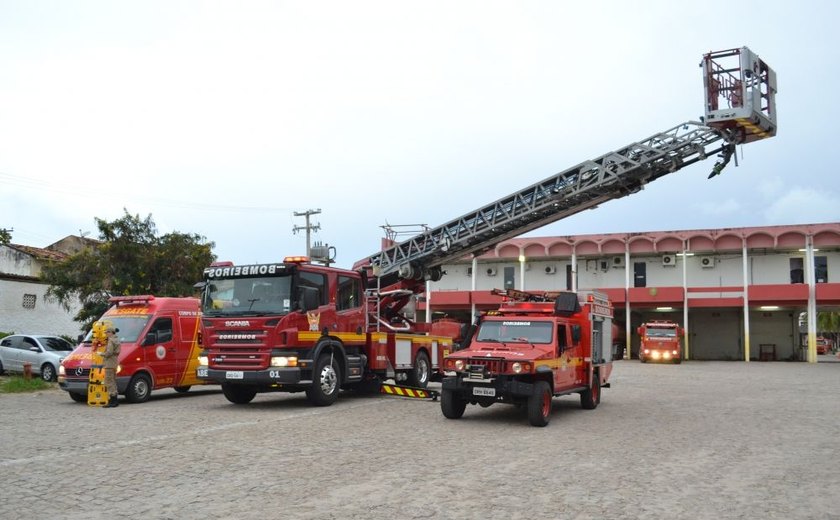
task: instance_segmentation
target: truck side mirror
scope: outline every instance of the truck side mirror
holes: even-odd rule
[[[155,332],[150,332],[146,334],[146,335],[143,342],[143,346],[147,346],[156,344],[157,340],[157,333]]]
[[[641,336],[643,335],[643,328],[641,326],[636,329],[638,335]]]

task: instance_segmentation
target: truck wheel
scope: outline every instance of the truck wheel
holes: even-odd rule
[[[132,403],[143,403],[149,399],[151,392],[151,382],[148,375],[141,373],[137,373],[130,381],[125,395],[128,401]]]
[[[322,354],[318,359],[315,366],[313,384],[306,390],[306,394],[311,403],[317,406],[328,406],[334,403],[338,396],[340,389],[340,369],[334,358],[329,354]]]
[[[419,351],[414,361],[414,365],[411,371],[409,372],[407,382],[409,386],[420,388],[426,388],[431,377],[431,364],[428,356],[424,351]]]
[[[186,393],[190,390],[191,386],[189,385],[185,385],[187,386],[180,386],[174,387],[174,390],[179,393]]]
[[[249,387],[226,384],[222,384],[222,390],[224,395],[230,403],[244,405],[252,401],[256,394],[256,390]]]
[[[447,390],[443,389],[441,395],[441,410],[444,416],[449,419],[458,419],[463,416],[467,403],[467,401],[460,398],[451,390]]]
[[[46,362],[41,368],[41,378],[45,381],[50,382],[56,380],[56,371],[52,364]]]
[[[529,422],[532,426],[545,427],[549,422],[552,407],[552,394],[550,386],[546,381],[538,381],[534,386],[534,393],[528,397],[528,418]]]
[[[589,409],[587,410],[595,409],[600,401],[600,380],[598,372],[594,372],[591,383],[588,389],[581,393],[581,405],[583,409]]]
[[[87,401],[87,395],[80,394],[72,392],[68,392],[70,397],[74,402],[81,403],[86,403]]]

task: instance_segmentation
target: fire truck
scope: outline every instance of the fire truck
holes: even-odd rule
[[[684,329],[674,322],[665,320],[647,321],[636,329],[640,338],[639,359],[642,364],[650,361],[680,364],[682,360],[682,352],[681,339],[684,335]]]
[[[550,417],[553,397],[576,393],[580,393],[581,407],[594,410],[600,402],[601,388],[609,386],[608,380],[612,369],[612,328],[613,308],[606,296],[593,291],[544,293],[505,290],[495,292],[507,298],[498,310],[480,316],[466,341],[466,348],[451,354],[444,359],[444,369],[449,377],[442,379],[441,409],[444,416],[450,419],[462,418],[468,403],[487,407],[495,403],[506,403],[526,408],[529,422],[534,426],[547,426]]]
[[[429,281],[440,280],[444,263],[483,254],[500,242],[644,188],[646,184],[709,157],[718,156],[710,177],[719,174],[732,158],[737,145],[776,135],[775,73],[756,55],[745,47],[703,55],[702,63],[706,102],[704,122],[689,121],[570,168],[434,228],[429,228],[409,239],[392,243],[346,270],[313,264],[306,258],[290,257],[281,262],[253,265],[216,264],[206,269],[202,283],[202,349],[197,374],[200,379],[220,383],[227,399],[236,404],[249,403],[257,393],[273,391],[304,392],[314,405],[333,404],[341,388],[364,390],[376,388],[385,377],[423,388],[431,378],[441,376],[441,365],[459,333],[448,323],[418,323],[410,309]],[[598,370],[599,379],[607,376],[609,369]]]

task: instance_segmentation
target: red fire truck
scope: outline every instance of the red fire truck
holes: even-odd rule
[[[378,390],[380,381],[390,379],[423,389],[438,371],[442,359],[452,348],[453,339],[458,336],[459,326],[448,321],[434,324],[417,323],[401,312],[418,290],[417,283],[398,282],[399,289],[371,290],[364,270],[346,270],[313,264],[307,257],[288,257],[281,263],[235,266],[229,263],[220,263],[205,270],[203,286],[202,352],[197,373],[200,379],[220,383],[225,397],[234,404],[247,404],[260,392],[305,392],[312,404],[323,406],[333,404],[342,387],[360,390]]]
[[[638,192],[648,183],[719,153],[711,173],[717,176],[734,155],[736,145],[776,135],[775,73],[746,47],[705,55],[702,63],[706,96],[705,123],[690,121],[579,164],[434,228],[427,228],[413,238],[396,243],[356,263],[351,270],[316,265],[303,258],[288,258],[282,262],[254,265],[219,264],[206,269],[201,283],[203,349],[197,374],[200,379],[220,383],[228,400],[240,404],[249,403],[259,391],[305,391],[312,404],[328,405],[335,401],[340,388],[375,388],[384,377],[422,387],[435,375],[458,333],[450,323],[427,324],[414,322],[410,303],[425,290],[425,282],[440,280],[443,264],[483,254],[498,243],[614,199]],[[600,316],[588,302],[579,315],[566,309],[533,321],[566,321],[569,352],[537,367],[543,371],[558,363],[583,363],[596,377],[575,370],[568,387],[558,382],[555,390],[587,393],[590,405],[596,404],[600,386],[591,381],[605,381],[609,374],[610,342],[601,347],[602,337],[611,336],[611,327],[600,328],[609,316]],[[590,316],[599,329],[590,331],[582,321]],[[576,322],[582,335],[576,340],[570,336]],[[560,348],[555,337],[544,349]],[[597,360],[580,360],[597,353]]]
[[[663,320],[648,321],[636,329],[640,337],[639,358],[640,362],[645,363],[649,361],[680,364],[682,360],[682,352],[681,339],[684,335],[684,329],[674,322]]]
[[[505,403],[527,408],[528,421],[534,426],[546,426],[550,418],[553,397],[579,393],[583,409],[595,409],[600,402],[601,388],[609,386],[608,380],[612,369],[612,329],[613,308],[606,296],[593,292],[532,293],[508,290],[497,292],[509,298],[499,309],[481,316],[466,340],[467,347],[445,357],[444,366],[447,376],[442,380],[441,409],[444,416],[451,419],[461,418],[468,404],[477,404],[484,407],[497,403]]]

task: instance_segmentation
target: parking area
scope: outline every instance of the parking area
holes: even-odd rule
[[[840,464],[840,364],[689,362],[678,365],[655,365],[619,360],[597,410],[581,410],[577,395],[554,399],[552,421],[546,428],[529,427],[523,412],[507,406],[468,407],[462,420],[445,420],[436,401],[345,394],[330,408],[311,408],[302,394],[262,394],[247,406],[230,405],[215,386],[179,394],[169,390],[157,392],[148,403],[103,409],[73,403],[62,390],[0,395],[0,434],[1,518],[290,518],[517,518],[780,518],[838,518],[836,481]]]

